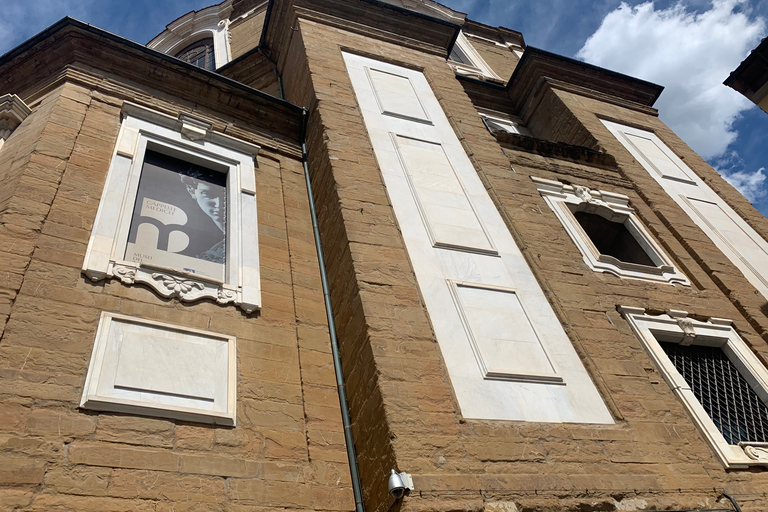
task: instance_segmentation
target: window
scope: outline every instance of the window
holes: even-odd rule
[[[231,336],[115,314],[102,312],[80,407],[87,409],[123,412],[234,426],[236,418],[236,339]]]
[[[711,347],[696,345],[685,346],[677,343],[663,342],[659,344],[676,369],[685,380],[695,396],[729,445],[737,445],[741,442],[753,442],[764,443],[768,442],[768,406],[764,403],[720,347]]]
[[[450,55],[450,60],[461,64],[472,65],[472,61],[466,54],[458,45],[454,45]]]
[[[500,117],[503,114],[492,115],[481,113],[479,113],[486,127],[491,134],[495,136],[499,132],[517,134],[531,137],[531,133],[527,127],[513,120]]]
[[[707,441],[726,468],[736,468],[768,464],[768,372],[732,327],[729,320],[710,318],[706,323],[689,318],[687,312],[670,310],[666,315],[648,316],[642,308],[622,306],[620,310],[659,368],[665,379],[680,399]]]
[[[712,241],[744,276],[764,297],[768,299],[768,242],[739,216],[726,202],[699,177],[653,132],[623,125],[603,120],[602,122],[627,150],[691,219]]]
[[[212,71],[223,66],[231,60],[230,36],[229,29],[230,21],[229,17],[233,11],[232,2],[227,1],[196,11],[192,11],[184,15],[167,25],[166,29],[147,44],[149,48],[179,58],[204,69]]]
[[[504,82],[488,65],[462,32],[460,32],[456,40],[449,56],[448,62],[457,74],[483,80],[491,80],[499,82]]]
[[[213,38],[205,38],[190,45],[175,55],[179,59],[206,70],[213,71],[216,69],[214,53],[214,43]]]
[[[0,95],[0,150],[5,141],[18,126],[31,112],[30,108],[17,96],[13,94]]]
[[[111,163],[83,267],[83,272],[93,280],[116,278],[126,284],[143,283],[165,297],[176,297],[189,302],[209,297],[221,304],[235,303],[248,313],[260,308],[260,289],[254,167],[257,146],[211,131],[210,125],[201,120],[184,115],[176,119],[127,102],[123,108],[123,120],[116,151]]]
[[[604,191],[591,190],[585,187],[566,185],[556,181],[535,177],[531,177],[540,193],[551,208],[583,255],[584,260],[593,270],[610,273],[619,277],[688,285],[690,284],[686,277],[674,267],[671,261],[638,220],[629,204],[629,198],[623,195]]]
[[[650,266],[656,266],[655,263],[625,225],[626,219],[614,219],[613,213],[609,208],[600,206],[596,207],[593,212],[583,211],[579,209],[586,203],[582,203],[578,206],[568,205],[577,221],[601,255],[610,256],[621,262]]]

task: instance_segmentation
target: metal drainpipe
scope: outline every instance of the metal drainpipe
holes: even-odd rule
[[[729,494],[724,491],[721,491],[721,494],[729,500],[732,504],[737,512],[742,512],[742,510],[734,498]]]
[[[308,111],[304,109],[304,118],[302,140],[302,158],[316,248],[321,276],[321,281],[328,324],[338,393],[341,410],[345,440],[355,501],[356,512],[364,512],[362,493],[359,477],[355,450],[342,370],[334,318],[332,308],[328,282],[316,213],[312,188],[310,179],[305,138],[306,134],[306,126],[308,118]]]

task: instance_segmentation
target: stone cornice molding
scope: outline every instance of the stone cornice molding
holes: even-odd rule
[[[508,83],[507,89],[516,112],[523,113],[532,102],[531,98],[535,96],[544,83],[569,89],[578,94],[597,94],[602,101],[612,99],[612,103],[618,101],[625,105],[635,105],[639,107],[652,107],[664,88],[655,84],[532,47],[528,47]]]
[[[615,171],[617,167],[616,160],[612,155],[585,147],[540,139],[524,135],[496,131],[494,134],[498,142],[511,148],[551,158],[564,159],[583,164],[607,168]]]
[[[31,109],[15,94],[5,94],[0,97],[0,143],[6,140],[10,135],[27,116],[31,113]]]
[[[269,48],[276,60],[281,63],[285,56],[280,54],[286,49],[292,33],[297,27],[296,18],[307,19],[360,34],[442,56],[447,57],[461,28],[461,24],[446,20],[444,15],[440,16],[438,12],[425,8],[423,13],[378,0],[271,0],[267,12],[264,29],[259,46],[263,48]],[[419,27],[418,31],[412,30],[416,22]]]
[[[198,111],[216,112],[218,118],[228,120],[228,130],[259,133],[278,142],[297,147],[301,138],[304,110],[300,107],[216,73],[202,69],[123,38],[67,17],[0,58],[0,76],[14,79],[0,84],[0,94],[10,92],[11,87],[28,99],[40,96],[40,91],[51,86],[53,77],[62,78],[73,73],[83,80],[126,99],[143,97],[147,89],[156,91],[155,96],[176,98],[185,104],[192,95]]]
[[[509,112],[521,118],[526,124],[548,90],[558,89],[644,113],[648,115],[657,116],[658,112],[652,106],[664,88],[655,84],[572,59],[531,47],[527,47],[506,87],[465,77],[456,77],[466,83],[465,88],[475,96],[500,99],[507,104]]]

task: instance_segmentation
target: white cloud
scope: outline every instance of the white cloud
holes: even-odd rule
[[[744,171],[735,172],[730,174],[723,174],[723,177],[734,187],[751,202],[754,203],[766,195],[765,184],[766,182],[765,167],[762,167],[752,173]]]
[[[765,30],[765,22],[762,18],[750,19],[744,0],[713,0],[710,9],[697,14],[688,11],[682,2],[667,9],[656,10],[652,1],[633,6],[624,3],[604,17],[601,25],[578,52],[577,57],[591,63],[663,85],[665,90],[656,104],[662,119],[695,150],[706,159],[722,155],[737,135],[731,126],[741,112],[753,106],[747,99],[721,83],[759,41]]]
[[[729,150],[724,153],[721,157],[715,159],[713,163],[714,168],[733,186],[753,204],[768,196],[765,167],[761,167],[755,171],[751,172],[745,170],[746,166],[744,161],[735,151]]]

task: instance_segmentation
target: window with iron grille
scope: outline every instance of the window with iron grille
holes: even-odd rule
[[[176,57],[184,61],[206,70],[215,71],[214,44],[213,38],[206,38],[197,41],[183,49],[181,52],[177,53]]]
[[[728,443],[734,445],[744,442],[768,442],[768,408],[747,381],[719,347],[700,346],[696,345],[684,346],[679,344],[660,342],[661,347],[688,384],[696,397]]]
[[[720,462],[728,469],[738,469],[753,466],[768,466],[768,369],[741,337],[728,319],[712,317],[705,321],[693,319],[686,311],[668,309],[667,314],[647,314],[644,308],[620,305],[619,310],[628,322],[667,382]]]

